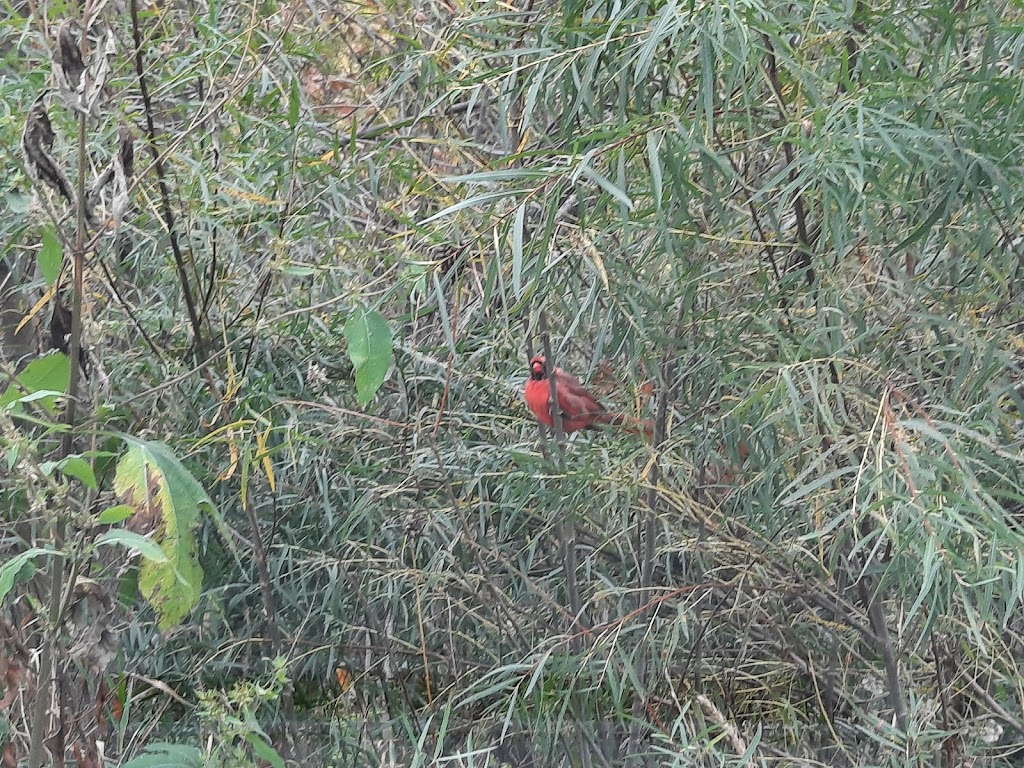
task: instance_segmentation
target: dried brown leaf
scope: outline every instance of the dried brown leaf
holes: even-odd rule
[[[44,102],[45,96],[41,96],[30,109],[22,138],[22,145],[26,166],[31,177],[43,183],[56,191],[73,207],[75,203],[75,196],[67,176],[50,154],[54,141],[54,132]]]
[[[54,53],[55,60],[59,66],[58,72],[63,75],[61,85],[73,92],[77,92],[81,88],[82,77],[85,71],[85,66],[79,45],[71,31],[71,22],[66,22],[59,27],[57,34],[57,48]]]

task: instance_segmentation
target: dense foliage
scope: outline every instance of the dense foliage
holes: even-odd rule
[[[43,4],[0,2],[0,188],[1,448],[0,669],[6,682],[0,738],[4,764],[119,765],[769,765],[873,766],[1011,764],[1024,742],[1022,505],[1020,333],[1024,14],[1015,3],[757,3],[594,0],[350,5],[216,2]],[[520,400],[527,358],[542,350],[616,408],[654,422],[653,441],[615,428],[567,436],[540,430]]]

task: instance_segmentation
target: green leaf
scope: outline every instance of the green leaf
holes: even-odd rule
[[[298,124],[300,116],[300,110],[301,104],[299,84],[298,79],[296,78],[292,80],[292,85],[290,93],[289,104],[288,122],[291,129],[294,129]]]
[[[98,516],[97,520],[100,524],[109,525],[115,524],[131,516],[135,510],[129,505],[122,504],[109,507],[101,512]]]
[[[424,225],[428,223],[447,216],[464,209],[481,205],[485,203],[491,202],[518,195],[528,194],[529,190],[501,190],[489,192],[468,198],[445,208],[421,221],[419,225]]]
[[[952,200],[955,194],[959,192],[960,184],[954,189],[949,191],[943,198],[926,219],[909,235],[903,240],[897,244],[890,254],[890,256],[894,256],[909,246],[925,237],[930,231],[937,221],[945,215]]]
[[[522,282],[522,276],[524,257],[524,239],[526,204],[517,207],[513,223],[513,250],[512,277],[513,289],[517,299],[521,299],[523,295]]]
[[[166,563],[169,559],[160,546],[152,539],[125,529],[116,529],[107,531],[95,540],[97,545],[114,544],[138,551],[146,560],[158,563]]]
[[[45,399],[48,398],[55,398],[62,396],[64,392],[43,389],[14,399],[12,403],[27,403]]]
[[[56,398],[66,393],[69,383],[70,369],[67,357],[58,351],[41,356],[29,363],[0,397],[0,411],[20,400],[27,402],[31,399],[38,399],[43,407],[48,411],[53,411]],[[26,397],[42,391],[48,394],[34,398]]]
[[[275,265],[273,268],[277,269],[281,274],[292,277],[308,277],[317,274],[319,270],[313,267],[299,264],[287,263]]]
[[[659,153],[660,137],[653,131],[647,134],[646,139],[648,162],[651,173],[651,185],[655,204],[655,208],[660,210],[662,202],[663,178],[662,170],[659,158]]]
[[[389,325],[381,315],[374,311],[356,310],[345,325],[344,332],[348,345],[348,355],[355,369],[355,377],[358,401],[364,406],[369,403],[383,382],[393,360],[393,335]]]
[[[42,234],[42,243],[37,260],[40,271],[44,278],[47,287],[51,286],[60,274],[63,257],[63,249],[61,243],[52,227],[46,227]]]
[[[198,524],[201,511],[214,512],[214,506],[207,493],[166,445],[122,435],[127,447],[116,468],[114,489],[125,504],[131,506],[137,515],[144,515],[153,519],[157,526],[153,538],[168,559],[163,563],[147,558],[140,568],[139,589],[157,614],[160,628],[165,630],[179,623],[198,602],[203,574],[198,558],[194,529]]]
[[[18,445],[13,445],[8,446],[5,455],[7,468],[8,472],[12,471],[17,463],[20,455]]]
[[[33,195],[14,190],[5,193],[5,199],[8,207],[13,213],[20,214],[27,213],[30,209]]]
[[[440,181],[451,184],[491,184],[500,182],[542,180],[549,178],[551,174],[549,170],[541,169],[516,168],[491,171],[485,171],[468,174],[447,176],[441,177]]]
[[[93,469],[90,463],[80,455],[72,455],[56,462],[44,462],[39,467],[49,476],[55,468],[67,476],[76,478],[89,488],[96,491],[98,487]]]
[[[41,556],[58,554],[53,550],[38,548],[31,548],[7,560],[0,568],[0,603],[13,587],[18,576],[24,567],[30,562],[34,564],[35,559]]]
[[[451,320],[447,306],[447,301],[439,279],[435,271],[432,275],[432,280],[439,318],[445,338],[453,356],[457,355]]]
[[[152,743],[145,747],[142,755],[122,764],[122,768],[199,768],[202,764],[202,753],[198,748],[190,746],[165,743]]]
[[[285,768],[285,762],[273,747],[259,735],[255,733],[248,733],[246,739],[252,747],[253,753],[259,758],[269,763],[275,768]]]
[[[588,165],[584,164],[580,166],[580,173],[593,181],[624,206],[630,211],[635,207],[633,203],[626,193],[595,169]]]

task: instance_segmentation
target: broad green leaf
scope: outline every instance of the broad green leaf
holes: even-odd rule
[[[63,248],[52,227],[46,227],[42,234],[42,244],[38,256],[38,266],[47,286],[51,286],[60,274],[63,257]]]
[[[31,548],[14,556],[5,562],[0,568],[0,603],[13,588],[16,579],[24,567],[30,562],[34,564],[35,559],[44,555],[55,555],[56,551],[40,548]]]
[[[100,524],[109,525],[115,524],[131,516],[135,510],[130,505],[120,504],[109,507],[101,512],[98,516],[97,520]]]
[[[138,551],[146,560],[158,563],[166,563],[169,559],[160,546],[152,539],[125,529],[116,529],[107,531],[95,540],[97,545],[114,544]]]
[[[156,526],[153,538],[168,559],[164,563],[147,559],[140,568],[139,588],[158,616],[160,629],[165,630],[179,623],[195,605],[199,598],[203,572],[198,560],[194,529],[198,524],[201,511],[213,512],[213,504],[206,492],[166,445],[121,435],[128,448],[117,464],[113,488],[125,504],[131,506],[137,514],[152,518]]]
[[[145,747],[142,755],[122,764],[122,768],[200,768],[203,762],[200,749],[190,746],[165,743],[152,743]]]
[[[30,362],[0,397],[0,411],[28,395],[44,391],[49,393],[39,399],[46,411],[52,411],[58,393],[63,394],[67,392],[70,370],[67,357],[59,352],[52,352]]]
[[[383,382],[393,359],[393,336],[390,327],[384,318],[377,312],[359,309],[354,312],[345,325],[344,332],[348,345],[348,353],[355,370],[355,377],[358,401],[364,406],[369,403]]]
[[[67,457],[58,464],[58,469],[66,475],[76,478],[89,488],[96,491],[98,487],[96,478],[92,466],[87,460],[80,456],[73,455]]]
[[[67,476],[76,478],[89,488],[95,491],[98,487],[92,465],[80,455],[71,455],[59,461],[42,463],[40,467],[46,474],[51,474],[54,469],[58,470]]]

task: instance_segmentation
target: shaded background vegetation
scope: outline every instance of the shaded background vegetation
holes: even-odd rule
[[[107,111],[88,122],[90,177],[108,161],[122,121],[135,133],[137,182],[119,236],[100,239],[85,261],[83,338],[95,367],[86,399],[101,425],[171,444],[218,506],[199,528],[202,599],[181,625],[163,633],[134,590],[134,566],[93,557],[86,573],[120,602],[101,721],[82,727],[81,746],[100,733],[115,765],[157,741],[201,748],[187,759],[226,766],[264,758],[259,733],[286,758],[333,765],[621,765],[1011,765],[1022,738],[1020,603],[1024,586],[1019,408],[1022,14],[1014,3],[705,3],[535,0],[468,4],[173,3],[136,9],[93,7],[92,45],[109,29],[115,41]],[[2,22],[3,262],[26,312],[44,293],[36,258],[54,196],[28,179],[19,145],[28,110],[50,82],[55,29],[81,8],[9,4]],[[555,357],[613,405],[658,421],[654,444],[613,431],[544,442],[519,399],[528,349],[540,349],[542,316]],[[343,327],[363,308],[383,314],[394,333],[394,366],[373,401],[359,403]],[[7,555],[45,539],[48,527],[17,471],[2,482]],[[46,581],[19,586],[7,599],[10,631],[35,648]],[[6,739],[20,757],[30,736],[17,706],[34,692],[30,663],[8,706]],[[55,107],[56,155],[76,175],[77,119]],[[86,514],[73,521],[68,542],[83,547],[102,530]],[[136,34],[149,94],[144,99],[136,66]],[[42,457],[60,438],[34,435]],[[70,661],[60,674],[87,676]]]

